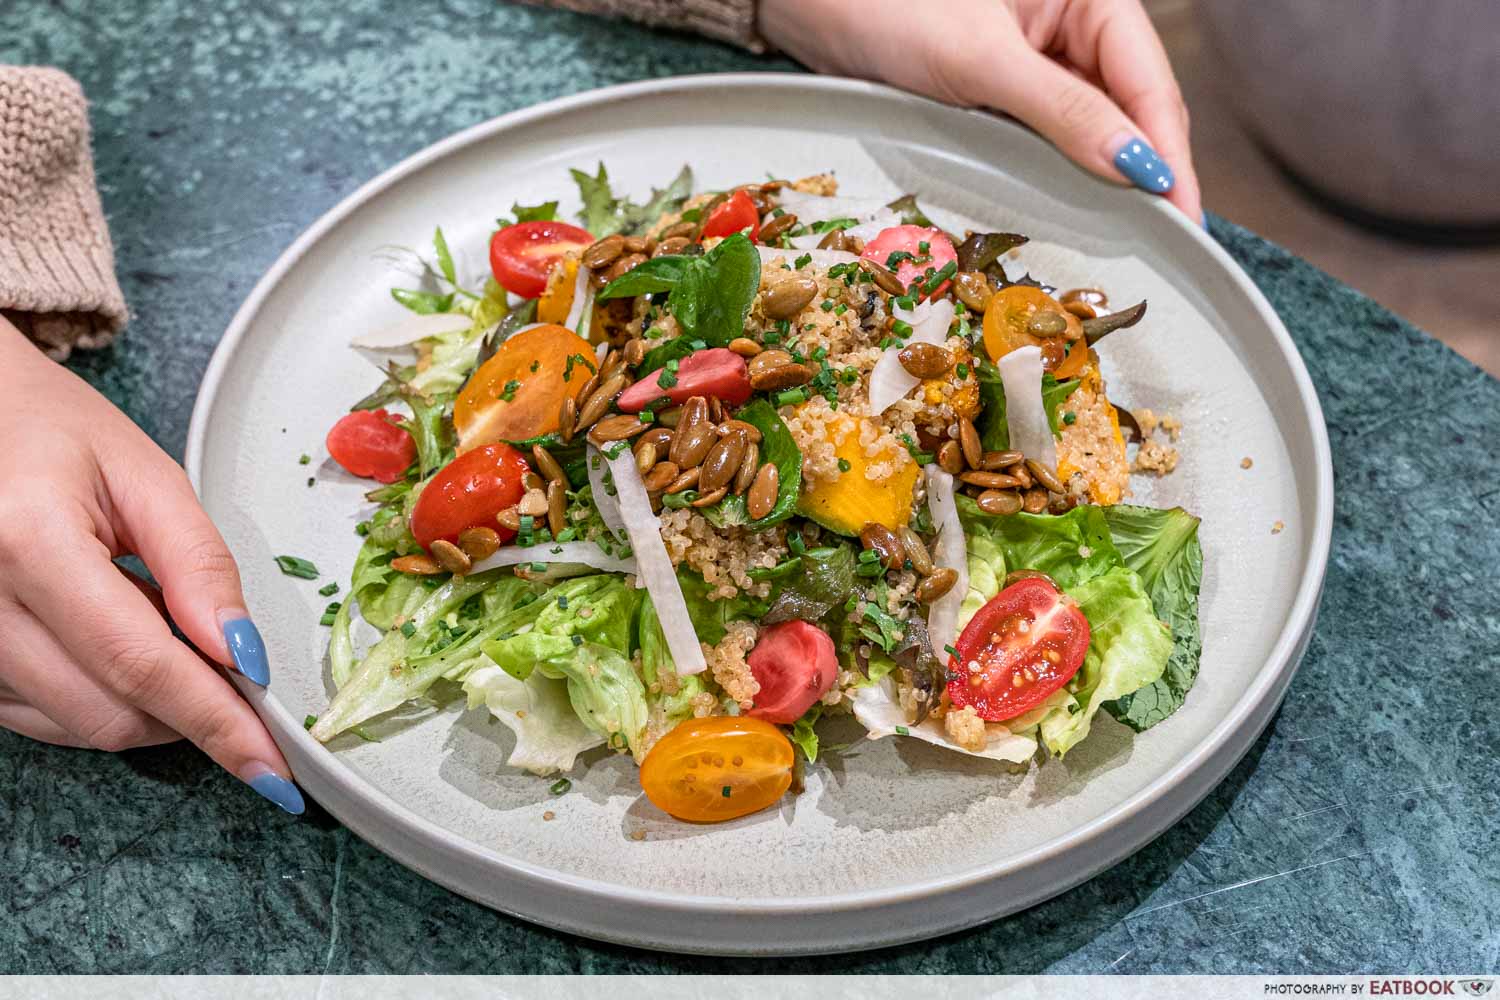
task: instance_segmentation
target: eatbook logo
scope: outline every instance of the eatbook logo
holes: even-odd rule
[[[1460,982],[1461,988],[1466,995],[1479,997],[1490,993],[1493,985],[1493,980],[1487,979],[1473,979]]]

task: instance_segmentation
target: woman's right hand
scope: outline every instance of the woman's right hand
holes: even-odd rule
[[[9,323],[0,318],[0,435],[7,443],[0,462],[0,726],[46,742],[113,750],[188,738],[223,767],[290,813],[302,813],[303,803],[286,763],[253,710],[219,671],[170,631],[167,614],[202,654],[264,686],[270,678],[263,643],[246,610],[235,562],[181,469],[121,412],[71,372],[47,359]],[[161,591],[117,566],[112,559],[128,554],[138,555],[161,584]]]

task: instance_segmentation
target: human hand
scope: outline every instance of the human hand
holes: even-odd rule
[[[261,639],[246,611],[235,561],[200,505],[183,471],[122,413],[68,370],[47,360],[12,325],[0,318],[0,435],[7,443],[0,462],[0,726],[47,742],[111,750],[170,742],[184,735],[227,770],[289,812],[302,813],[303,802],[284,760],[252,709],[219,672],[171,633],[166,613],[205,655],[264,686],[270,674]],[[113,557],[137,554],[163,586],[161,591],[114,565]]]
[[[948,0],[942,4],[920,5],[894,0],[760,0],[759,31],[768,41],[817,71],[879,80],[956,105],[989,107],[1012,115],[1040,133],[1076,162],[1104,178],[1164,195],[1194,221],[1203,222],[1199,188],[1191,161],[1188,114],[1163,47],[1138,0]]]

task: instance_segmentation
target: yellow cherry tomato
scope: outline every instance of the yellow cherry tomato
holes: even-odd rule
[[[1045,348],[1048,339],[1054,339],[1071,343],[1082,339],[1081,321],[1074,315],[1066,311],[1058,301],[1038,288],[1020,285],[1011,285],[995,292],[986,304],[983,326],[983,340],[985,348],[992,361],[996,362],[1012,351],[1025,346],[1040,346]],[[1040,311],[1051,311],[1062,315],[1068,327],[1065,338],[1041,338],[1028,331],[1028,326],[1034,314]],[[1056,360],[1062,361],[1060,352]]]
[[[578,266],[578,258],[570,253],[553,265],[544,290],[538,300],[537,309],[537,321],[544,323],[562,324],[567,319],[573,304]]]
[[[678,819],[697,822],[718,822],[753,813],[776,803],[791,785],[795,751],[778,727],[756,718],[724,716],[685,721],[661,738],[648,753],[640,769],[641,786],[649,799],[659,808]]]
[[[562,402],[569,397],[576,398],[595,370],[595,349],[574,333],[559,325],[543,325],[519,332],[503,342],[495,353],[470,376],[455,400],[454,423],[459,439],[459,452],[499,441],[523,441],[558,430]]]

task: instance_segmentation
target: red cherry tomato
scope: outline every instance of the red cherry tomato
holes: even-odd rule
[[[718,205],[710,213],[703,224],[702,238],[724,237],[740,232],[745,232],[752,242],[758,238],[760,217],[754,203],[743,190],[736,190],[733,194]]]
[[[900,225],[883,230],[867,244],[861,256],[885,268],[892,252],[900,251],[912,255],[899,261],[895,272],[901,284],[909,289],[913,283],[927,280],[929,268],[934,274],[950,262],[957,262],[956,252],[950,240],[940,230],[912,225]],[[950,285],[946,281],[929,295],[934,298],[944,293]],[[921,249],[925,242],[926,250]]]
[[[948,692],[951,703],[961,709],[970,705],[986,721],[1000,721],[1016,717],[1032,709],[1064,685],[1081,667],[1090,639],[1090,626],[1080,608],[1045,579],[1028,577],[1004,589],[979,610],[956,642],[957,658],[950,658]]]
[[[393,418],[384,409],[352,411],[337,421],[327,434],[325,444],[330,454],[338,464],[353,475],[375,479],[384,483],[394,482],[403,476],[416,457],[415,442],[406,430],[396,425]]]
[[[496,443],[465,452],[439,471],[418,498],[411,515],[411,531],[416,540],[426,549],[438,538],[454,543],[465,528],[483,526],[496,530],[504,542],[515,533],[499,525],[495,516],[501,511],[518,503],[525,491],[523,479],[529,468],[523,455],[508,444]]]
[[[783,725],[792,724],[832,687],[837,674],[837,658],[832,638],[820,628],[805,621],[791,620],[770,626],[762,631],[747,661],[760,687],[748,716]]]
[[[710,348],[693,352],[680,360],[670,386],[663,386],[660,380],[666,369],[659,369],[641,378],[617,398],[617,407],[624,413],[637,413],[662,397],[668,397],[673,404],[680,404],[694,396],[712,396],[733,407],[748,401],[752,391],[748,376],[748,367],[744,358],[725,348]]]
[[[525,222],[502,228],[493,235],[490,244],[490,263],[495,280],[507,290],[528,299],[538,298],[545,289],[549,271],[568,252],[580,252],[595,241],[590,233],[582,228],[554,220]]]

